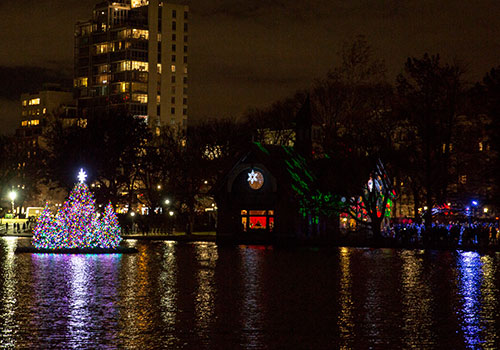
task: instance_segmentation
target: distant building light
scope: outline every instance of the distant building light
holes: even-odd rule
[[[485,207],[483,210],[483,211],[485,214],[489,212],[488,211],[489,209]]]

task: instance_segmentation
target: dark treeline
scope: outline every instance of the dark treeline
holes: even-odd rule
[[[424,206],[429,208],[450,201],[464,205],[472,198],[499,208],[499,175],[500,66],[490,70],[480,82],[466,82],[461,66],[443,62],[438,55],[425,54],[418,58],[408,58],[394,83],[389,82],[383,62],[375,58],[372,50],[362,36],[343,45],[340,51],[340,64],[311,86],[282,101],[277,101],[268,108],[251,110],[240,120],[213,118],[183,130],[165,127],[158,132],[149,128],[144,122],[121,113],[104,114],[71,126],[64,126],[64,121],[56,118],[47,125],[39,147],[34,151],[18,150],[8,138],[0,138],[0,189],[2,193],[19,182],[25,186],[25,200],[33,197],[40,181],[51,187],[71,188],[75,181],[75,175],[80,167],[86,168],[98,203],[128,204],[130,208],[140,202],[151,208],[163,207],[165,198],[173,198],[172,206],[182,217],[188,231],[192,230],[195,214],[206,205],[207,197],[225,174],[249,147],[252,141],[288,145],[294,143],[296,115],[307,101],[313,124],[313,160],[327,159],[331,167],[357,157],[382,160],[390,175],[397,196],[407,190],[414,203],[413,216],[418,217],[418,209]],[[426,224],[433,222],[428,209]]]

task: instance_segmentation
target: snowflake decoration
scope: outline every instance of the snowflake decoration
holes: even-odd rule
[[[87,177],[87,175],[83,169],[80,169],[80,172],[78,174],[78,179],[81,183],[85,182],[85,181]]]
[[[249,184],[253,184],[253,183],[258,181],[257,177],[258,175],[258,173],[254,173],[256,172],[252,169],[252,170],[249,174],[248,172],[248,177],[247,181],[251,183]]]

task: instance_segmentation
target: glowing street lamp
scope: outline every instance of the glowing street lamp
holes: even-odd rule
[[[173,216],[174,214],[174,212],[173,211],[169,211],[169,216]]]
[[[12,212],[14,216],[14,212],[15,208],[14,202],[17,196],[17,193],[15,191],[11,191],[9,194],[9,198],[11,199],[12,208]]]
[[[166,199],[165,202],[166,205],[169,205],[171,203],[170,200],[171,199]]]

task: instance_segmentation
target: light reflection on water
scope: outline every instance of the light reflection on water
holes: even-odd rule
[[[433,320],[432,313],[433,293],[426,278],[423,263],[423,251],[413,250],[401,251],[402,267],[402,275],[401,292],[403,308],[402,311],[403,321],[404,343],[407,348],[413,347],[428,348],[436,342],[433,330],[435,326]]]
[[[197,349],[332,348],[495,348],[500,341],[497,331],[500,327],[499,300],[500,278],[498,268],[500,255],[482,255],[472,252],[447,252],[408,250],[343,248],[335,249],[264,249],[260,247],[219,247],[212,243],[190,243],[129,241],[125,243],[137,246],[139,253],[130,255],[93,255],[13,254],[17,243],[26,244],[26,240],[0,237],[0,348],[59,349]]]

